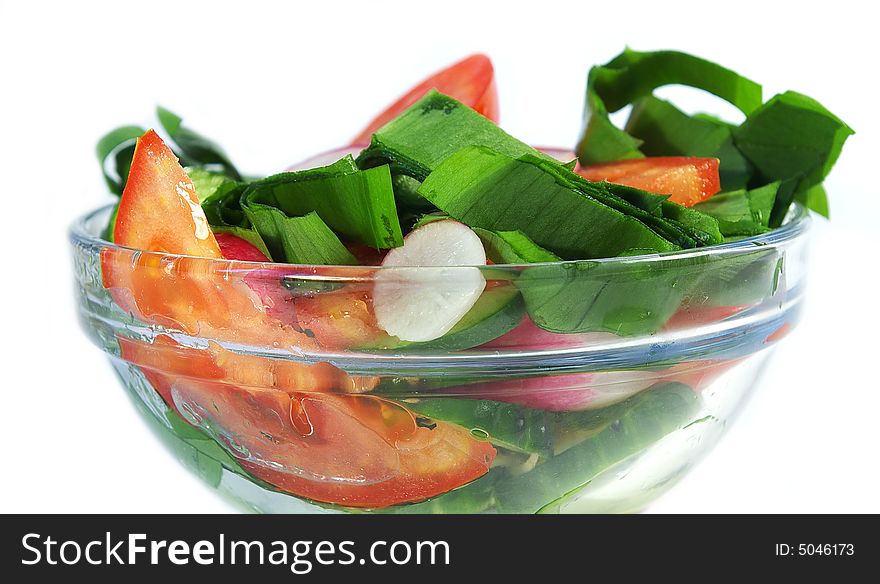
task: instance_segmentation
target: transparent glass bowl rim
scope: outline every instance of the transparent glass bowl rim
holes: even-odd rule
[[[355,375],[444,375],[451,368],[464,372],[494,373],[502,376],[555,372],[639,368],[647,366],[646,358],[653,362],[705,359],[731,351],[742,350],[743,335],[764,338],[785,320],[765,321],[764,317],[744,311],[722,321],[644,336],[596,340],[577,346],[545,348],[514,348],[493,350],[488,352],[442,352],[420,353],[359,351],[335,351],[297,352],[266,346],[243,345],[218,341],[222,345],[241,353],[286,360],[327,361]],[[541,265],[554,266],[602,262],[633,262],[672,261],[750,252],[770,246],[779,248],[804,238],[810,221],[810,212],[797,203],[789,212],[783,226],[764,234],[714,246],[658,254],[589,260],[574,260],[544,264],[498,264],[478,267],[484,269],[493,268],[524,269]],[[364,282],[372,280],[373,274],[364,275],[365,270],[393,270],[414,268],[308,265],[197,258],[209,262],[216,262],[224,269],[289,269],[292,275],[322,281]],[[90,222],[110,215],[113,205],[107,205],[82,216],[71,226],[69,234],[72,243],[90,254],[97,254],[106,248],[154,255],[158,258],[192,257],[128,248],[112,243],[90,233]],[[206,338],[175,333],[175,338],[186,344],[203,345]],[[92,223],[91,231],[105,228]]]
[[[753,250],[757,247],[780,245],[797,238],[806,232],[810,221],[810,212],[799,203],[795,203],[789,211],[783,225],[760,235],[742,238],[735,241],[704,247],[651,254],[590,259],[568,260],[553,262],[517,264],[491,264],[492,269],[522,269],[539,266],[561,266],[588,263],[635,263],[676,260],[685,260],[710,255],[733,254]],[[190,258],[194,256],[144,250],[120,245],[106,240],[90,232],[88,226],[91,220],[102,214],[110,215],[114,205],[110,204],[91,211],[77,218],[69,228],[69,236],[72,243],[92,248],[104,248],[145,254],[159,258]],[[397,267],[353,265],[327,265],[289,264],[281,262],[260,262],[240,260],[214,259],[200,257],[196,259],[227,264],[234,263],[237,268],[247,269],[286,266],[296,270],[332,270],[334,280],[344,279],[345,270],[350,270],[362,280],[365,267],[371,270],[412,270],[414,267]],[[449,271],[450,267],[418,266],[419,270],[441,269]],[[487,265],[454,267],[474,267],[485,269]]]

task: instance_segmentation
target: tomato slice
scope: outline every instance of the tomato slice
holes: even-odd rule
[[[222,254],[204,213],[201,208],[192,183],[174,154],[152,129],[138,139],[128,179],[121,198],[114,230],[114,238],[116,242],[129,247],[160,252],[211,258],[221,258]]]
[[[232,260],[258,262],[267,262],[269,260],[262,251],[248,241],[234,235],[227,233],[216,233],[215,237],[223,257]]]
[[[166,335],[158,335],[152,344],[136,341],[122,336],[118,337],[123,358],[128,362],[139,366],[160,394],[167,398],[170,394],[167,385],[168,376],[233,383],[249,387],[287,391],[328,391],[359,393],[373,389],[376,381],[372,378],[352,377],[327,362],[308,364],[278,359],[270,359],[228,351],[213,343],[207,349],[199,350],[182,346]]]
[[[670,200],[685,206],[691,206],[712,196],[720,190],[720,180],[718,170],[719,161],[715,158],[681,157],[649,157],[624,160],[576,168],[576,172],[589,180],[596,181],[604,180],[660,194],[670,194]]]
[[[465,104],[496,123],[499,119],[498,95],[494,77],[494,69],[490,59],[484,54],[474,54],[436,73],[415,86],[374,119],[351,143],[356,144],[369,143],[372,134],[414,103],[430,90],[435,89]]]
[[[224,258],[198,201],[192,183],[172,152],[151,129],[138,139],[129,176],[119,204],[114,231],[114,242],[131,249],[106,248],[101,252],[103,285],[110,290],[117,304],[148,322],[182,329],[194,333],[208,329],[227,329],[236,321],[241,327],[261,318],[260,312],[247,288],[222,271],[229,267],[215,260]],[[159,253],[141,253],[134,250],[146,250]],[[188,257],[165,256],[161,254],[177,254]]]
[[[378,507],[424,500],[461,486],[487,473],[496,451],[488,442],[474,438],[467,429],[443,421],[421,426],[412,413],[399,404],[379,397],[248,388],[225,382],[226,369],[211,357],[212,352],[179,346],[169,337],[159,336],[154,344],[120,338],[123,358],[138,365],[166,402],[190,423],[205,430],[226,447],[251,474],[283,490],[313,500],[356,507]]]
[[[378,325],[373,308],[371,286],[354,284],[349,284],[341,290],[296,297],[293,303],[298,325],[304,331],[315,339],[318,344],[327,349],[347,349],[353,347],[365,346],[388,335]]]
[[[378,326],[372,307],[372,286],[368,269],[363,271],[363,282],[348,282],[339,290],[296,293],[283,287],[280,280],[289,273],[287,268],[266,267],[252,270],[245,278],[245,282],[262,302],[268,314],[282,322],[294,325],[326,349],[346,349],[355,346],[363,346],[387,335]],[[225,258],[246,261],[268,261],[260,250],[248,242],[232,234],[218,233],[216,238]],[[380,265],[382,253],[365,246],[351,246],[351,251],[367,265]],[[323,267],[317,275],[331,277],[335,269]],[[351,268],[344,271],[341,276],[354,279],[358,274]]]

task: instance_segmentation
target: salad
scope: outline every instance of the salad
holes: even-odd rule
[[[760,85],[718,65],[677,51],[625,52],[588,73],[585,128],[574,151],[535,148],[501,130],[493,66],[483,54],[469,57],[426,79],[380,114],[348,145],[264,178],[240,171],[218,145],[184,125],[180,116],[158,107],[159,132],[134,125],[118,128],[102,138],[97,148],[109,190],[120,197],[106,224],[99,279],[113,311],[128,324],[107,336],[128,378],[173,436],[207,477],[228,471],[264,489],[335,509],[395,512],[533,512],[556,509],[612,470],[701,418],[706,387],[789,330],[787,321],[723,343],[726,353],[682,361],[664,356],[662,339],[683,329],[721,330],[730,319],[783,306],[785,269],[780,251],[761,242],[804,208],[829,215],[823,183],[852,130],[815,100],[790,90],[765,100]],[[653,94],[658,86],[686,84],[728,101],[746,116],[738,125],[704,114],[689,114]],[[627,363],[612,352],[599,367],[572,361],[578,350],[596,344],[625,347],[643,339],[659,340]],[[453,355],[475,364],[502,357],[499,365],[390,371],[389,360]],[[624,128],[613,125],[608,114],[632,106]],[[739,241],[755,242],[750,248],[726,247]]]

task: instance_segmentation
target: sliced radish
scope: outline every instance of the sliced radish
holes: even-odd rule
[[[556,333],[544,330],[536,325],[526,316],[518,326],[503,335],[481,346],[482,349],[506,349],[546,351],[558,349],[577,348],[582,348],[610,343],[620,339],[618,335],[604,332],[570,333]]]
[[[591,409],[600,409],[624,400],[654,385],[663,379],[663,373],[635,371],[607,371],[609,372],[581,373],[525,378],[516,378],[493,382],[483,382],[442,389],[445,395],[474,399],[485,399],[523,405],[527,407],[551,411],[575,411]]]
[[[478,236],[464,224],[451,220],[430,222],[414,230],[405,237],[403,246],[390,250],[382,263],[383,269],[376,272],[373,302],[378,325],[390,334],[406,341],[419,342],[434,340],[446,334],[471,308],[483,292],[486,282],[478,266],[486,263],[485,251]]]

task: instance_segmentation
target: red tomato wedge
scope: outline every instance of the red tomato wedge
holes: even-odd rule
[[[170,337],[159,336],[154,344],[120,338],[123,358],[138,365],[166,402],[187,420],[220,440],[245,468],[255,476],[287,492],[318,501],[357,507],[379,507],[423,500],[459,487],[487,473],[496,451],[488,442],[475,439],[465,428],[440,421],[430,428],[417,424],[414,415],[398,403],[376,397],[246,388],[221,381],[225,368],[212,360],[211,352],[178,346]]]
[[[213,344],[203,351],[182,346],[166,335],[158,335],[152,344],[133,340],[120,336],[118,340],[123,358],[127,361],[140,367],[156,390],[170,403],[170,382],[179,377],[222,382],[285,391],[335,391],[359,393],[363,388],[358,384],[367,382],[359,378],[353,378],[328,363],[306,364],[283,360],[262,358],[232,352]]]
[[[233,260],[257,262],[267,262],[269,260],[262,251],[248,241],[233,235],[226,233],[216,233],[215,237],[224,258]]]
[[[245,282],[265,306],[267,314],[285,323],[295,325],[325,349],[345,349],[355,346],[361,346],[385,336],[385,332],[378,328],[372,308],[372,286],[368,279],[371,273],[364,271],[364,283],[348,283],[342,290],[312,294],[295,295],[280,284],[283,275],[287,273],[285,267],[275,275],[272,267],[252,270],[245,278]],[[227,233],[217,233],[216,238],[225,258],[233,260],[264,262],[269,261],[259,249],[243,239]],[[350,246],[352,253],[366,265],[380,265],[382,253],[366,246]],[[354,277],[355,273],[349,268],[342,276]],[[332,276],[332,268],[321,271],[327,276]]]
[[[102,273],[104,286],[110,290],[117,304],[148,322],[195,332],[209,328],[222,329],[230,327],[234,319],[249,327],[262,316],[247,288],[223,274],[224,263],[211,260],[223,259],[222,253],[197,199],[192,183],[172,152],[151,129],[138,140],[128,180],[121,198],[114,230],[114,242],[126,247],[160,253],[141,253],[125,249],[105,248],[102,253]],[[171,257],[160,254],[179,254],[190,257]]]
[[[659,194],[671,195],[669,200],[685,206],[691,206],[709,198],[720,190],[720,181],[718,169],[719,161],[715,158],[679,157],[649,157],[645,158],[630,159],[576,168],[576,172],[589,180],[598,181],[603,180],[636,188]]]
[[[372,134],[414,103],[430,90],[435,89],[467,105],[494,122],[499,121],[499,110],[497,90],[494,77],[494,69],[490,59],[484,54],[474,54],[436,73],[415,86],[374,119],[351,143],[355,144],[368,143]]]
[[[221,249],[198,202],[192,183],[172,152],[151,129],[138,140],[129,175],[119,206],[114,231],[114,242],[129,249],[107,247],[101,253],[103,283],[119,306],[146,322],[174,328],[215,339],[314,349],[315,342],[288,325],[268,316],[258,297],[244,282],[245,274],[230,262],[225,262]],[[157,253],[141,253],[138,249]]]
[[[303,331],[307,330],[322,347],[329,349],[348,349],[352,347],[365,346],[388,335],[379,328],[373,308],[372,289],[370,283],[365,285],[349,284],[341,290],[296,297],[293,302],[298,325]]]
[[[200,206],[192,183],[174,154],[153,130],[148,130],[137,142],[128,180],[121,198],[114,230],[114,239],[119,244],[139,249],[209,258],[222,258],[221,251]]]

